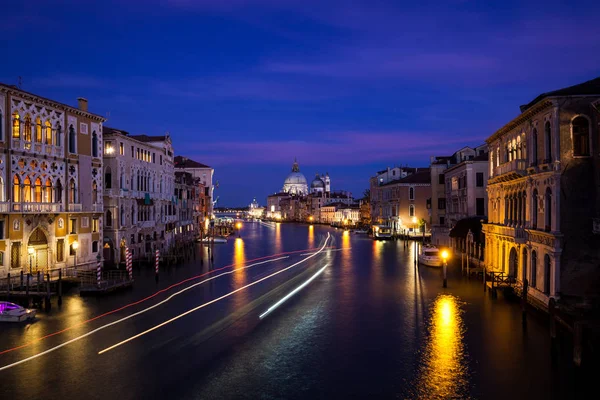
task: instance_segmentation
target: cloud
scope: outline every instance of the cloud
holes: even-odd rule
[[[296,139],[284,141],[225,141],[189,145],[187,157],[195,157],[210,165],[256,165],[285,164],[297,157],[300,163],[304,165],[363,165],[404,161],[409,162],[428,160],[428,156],[451,154],[463,145],[481,144],[483,137],[468,137],[428,132],[400,132],[369,133],[365,132],[350,132],[321,135],[322,139],[306,141]]]

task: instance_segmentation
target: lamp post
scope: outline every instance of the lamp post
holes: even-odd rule
[[[442,251],[443,267],[443,288],[447,288],[447,260],[449,256],[448,252],[445,250]]]
[[[79,243],[76,241],[75,240],[72,244],[72,247],[74,251],[74,269],[76,266],[76,256],[77,250],[79,246]]]
[[[31,276],[32,272],[32,259],[34,252],[34,248],[32,246],[28,246],[28,252],[30,260],[30,269],[29,273]]]
[[[238,231],[238,239],[240,236],[241,229],[242,225],[241,222],[237,222],[236,227]]]

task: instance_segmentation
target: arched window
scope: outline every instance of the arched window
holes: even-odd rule
[[[48,145],[52,145],[53,143],[52,133],[53,135],[51,123],[48,119],[45,123],[45,143]]]
[[[73,125],[70,125],[69,128],[69,142],[68,144],[70,153],[76,153],[76,134]]]
[[[551,129],[550,122],[546,122],[545,125],[545,155],[546,161],[547,163],[552,162],[552,134]]]
[[[412,205],[409,205],[409,215],[410,217],[414,217],[415,215],[415,209],[414,205],[410,204]]]
[[[110,167],[108,165],[105,169],[105,177],[104,184],[106,189],[111,189],[112,187],[112,172]]]
[[[20,180],[18,176],[19,175],[14,175],[13,182],[13,192],[12,194],[13,202],[20,202],[21,200],[21,195]]]
[[[545,229],[548,233],[552,228],[552,192],[550,188],[547,188],[545,194],[544,214],[545,216]]]
[[[131,211],[131,224],[134,225],[135,223],[135,214],[134,207],[132,204]]]
[[[534,249],[532,252],[531,271],[531,280],[530,285],[535,288],[536,288],[537,278],[537,253]]]
[[[52,201],[52,183],[50,179],[51,178],[47,178],[45,184],[44,197],[43,201],[47,203],[51,203]]]
[[[544,259],[544,293],[548,295],[550,293],[551,273],[551,262],[550,258],[548,254],[545,254]]]
[[[124,207],[125,206],[121,205],[120,210],[120,222],[121,226],[124,226],[125,224],[125,212]]]
[[[17,139],[20,138],[20,123],[21,123],[19,114],[15,112],[14,114],[13,112],[13,130],[12,137]]]
[[[532,155],[531,153],[532,160],[532,164],[537,166],[538,156],[537,150],[538,146],[538,138],[537,129],[534,128],[532,132],[531,145],[531,149]]]
[[[589,135],[589,120],[583,116],[579,116],[572,120],[573,148],[573,156],[590,156]]]
[[[516,142],[516,159],[522,159],[521,148],[521,140],[520,136],[518,136]]]
[[[42,201],[42,190],[43,190],[42,186],[42,182],[40,178],[39,177],[35,180],[34,195],[34,202],[39,203],[43,202]]]
[[[414,189],[415,188],[411,187],[409,189],[409,200],[414,200]]]
[[[23,197],[23,201],[28,203],[32,201],[31,185],[31,181],[28,175],[24,180]]]
[[[60,203],[62,202],[62,194],[63,188],[60,179],[58,179],[56,183],[55,190],[55,202]]]
[[[29,114],[28,113],[25,117],[24,126],[24,131],[23,135],[25,141],[31,142],[32,128],[32,123],[31,118]]]
[[[93,131],[92,136],[92,156],[94,157],[98,157],[98,137],[95,131]]]
[[[36,118],[35,135],[35,142],[40,143],[42,142],[42,128],[43,130],[42,122],[40,117],[38,117]]]
[[[77,202],[76,189],[76,185],[74,179],[71,179],[69,183],[69,204],[76,204]]]
[[[112,214],[110,210],[107,210],[105,216],[105,225],[108,226],[112,226]]]
[[[55,139],[54,141],[56,146],[60,147],[62,142],[62,128],[59,122],[55,131]]]
[[[534,189],[532,195],[532,200],[531,198],[532,204],[532,213],[531,217],[532,225],[533,229],[537,229],[538,213],[538,201],[539,201],[538,197],[538,193],[537,189]]]
[[[94,181],[92,185],[92,203],[95,204],[97,203],[98,195],[98,190],[97,183]]]

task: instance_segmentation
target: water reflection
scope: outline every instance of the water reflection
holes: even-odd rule
[[[282,248],[281,227],[281,223],[277,222],[275,225],[275,232],[274,249],[274,253],[280,253],[283,251]]]
[[[429,334],[417,389],[419,398],[463,398],[468,397],[468,375],[467,362],[463,343],[464,335],[464,328],[458,301],[453,295],[439,295],[433,303],[429,328]]]
[[[234,245],[234,259],[233,261],[235,270],[233,276],[234,274],[234,282],[236,287],[239,287],[245,284],[246,279],[246,270],[240,268],[245,265],[246,261],[246,257],[245,253],[244,242],[241,238],[236,238]]]
[[[308,248],[313,248],[315,247],[315,243],[314,226],[312,225],[311,224],[308,228]]]

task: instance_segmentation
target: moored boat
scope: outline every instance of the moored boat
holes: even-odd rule
[[[223,236],[217,236],[213,237],[204,237],[203,239],[199,240],[198,241],[205,244],[216,243],[227,243],[227,238]]]
[[[18,305],[17,304],[5,301],[0,301],[0,322],[20,322],[32,319],[36,316],[36,310],[32,309],[27,309]]]
[[[441,267],[443,264],[442,258],[440,252],[438,248],[430,245],[426,245],[421,248],[421,252],[418,256],[418,261],[422,264],[428,266],[437,267]]]

